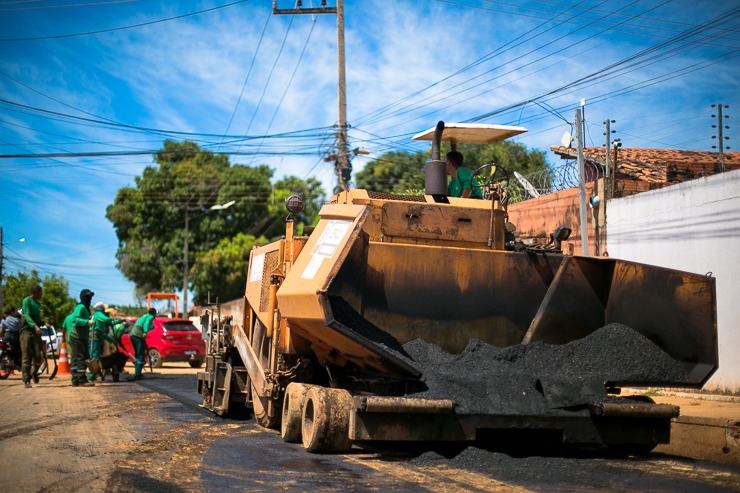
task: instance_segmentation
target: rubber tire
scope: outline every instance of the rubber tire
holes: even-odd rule
[[[0,370],[0,379],[4,380],[5,379],[6,379],[12,374],[13,370],[13,365],[12,361],[10,361],[7,355],[8,354],[3,354],[3,359],[5,363],[5,368],[2,370]]]
[[[149,348],[147,352],[147,356],[150,363],[151,367],[156,368],[161,368],[163,363],[161,355],[157,349],[153,348]]]
[[[303,410],[306,396],[308,392],[315,385],[304,384],[296,382],[292,382],[287,386],[284,397],[281,424],[281,434],[283,441],[290,443],[301,443],[303,416]]]
[[[191,368],[201,368],[204,362],[203,360],[191,360],[187,362]]]
[[[349,392],[339,389],[329,389],[317,386],[310,389],[306,396],[302,417],[302,442],[305,449],[312,453],[346,453],[352,448],[352,441],[349,437],[349,422],[352,403],[352,397]]]

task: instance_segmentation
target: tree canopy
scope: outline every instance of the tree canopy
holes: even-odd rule
[[[192,141],[178,142],[166,140],[162,149],[155,154],[154,165],[147,167],[135,181],[135,186],[119,189],[113,204],[107,207],[106,217],[113,223],[119,242],[117,257],[119,270],[136,285],[135,296],[142,297],[151,291],[174,291],[182,288],[185,229],[186,221],[188,228],[188,269],[198,273],[209,272],[208,276],[201,276],[192,284],[197,300],[204,300],[208,291],[226,300],[218,291],[227,291],[232,288],[219,283],[209,266],[193,269],[199,259],[210,262],[223,251],[223,241],[244,247],[247,243],[231,240],[240,235],[278,235],[284,230],[282,221],[286,215],[284,200],[293,193],[300,193],[306,206],[296,221],[311,224],[325,195],[317,179],[304,180],[291,176],[272,184],[273,172],[266,164],[252,167],[230,163],[228,157],[204,150]],[[243,292],[246,276],[245,269],[242,278],[233,280]],[[211,209],[217,205],[222,205],[234,200],[234,204],[226,209]],[[204,255],[214,249],[213,256]]]
[[[24,298],[29,296],[32,285],[40,285],[44,291],[41,301],[41,317],[43,321],[51,324],[60,329],[65,316],[71,313],[76,303],[75,299],[68,294],[69,282],[62,277],[53,274],[40,277],[38,271],[32,269],[31,273],[23,271],[6,275],[4,290],[4,309],[12,307],[20,310]]]
[[[398,194],[411,193],[423,193],[424,185],[424,163],[429,160],[431,151],[413,153],[405,152],[389,152],[370,162],[356,175],[357,187],[381,192]],[[475,145],[459,144],[456,149],[464,155],[464,166],[472,171],[484,164],[494,163],[508,172],[510,179],[508,184],[510,189],[521,188],[512,175],[516,170],[524,175],[538,171],[546,170],[548,166],[543,152],[538,150],[529,150],[522,144],[510,140],[487,145]],[[441,152],[443,157],[450,148],[449,144],[443,142]]]

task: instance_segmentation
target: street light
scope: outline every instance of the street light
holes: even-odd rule
[[[183,285],[183,318],[187,318],[188,275],[189,273],[188,261],[189,245],[189,210],[186,206],[185,211],[184,249]],[[217,204],[210,207],[206,212],[213,210],[224,210],[235,204],[235,200],[232,200],[223,204]]]

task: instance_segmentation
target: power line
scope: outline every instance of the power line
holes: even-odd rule
[[[240,0],[227,4],[203,10],[163,19],[136,24],[88,32],[67,34],[36,37],[16,38],[0,38],[0,42],[25,41],[32,41],[78,37],[106,33],[152,25],[193,16],[221,9],[247,2],[247,0]]]

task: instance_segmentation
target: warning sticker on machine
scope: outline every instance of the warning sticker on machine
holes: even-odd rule
[[[250,282],[260,281],[262,278],[264,263],[265,253],[253,256],[251,263],[251,269],[249,281]]]
[[[341,243],[344,237],[349,230],[353,221],[349,220],[330,220],[321,235],[319,239],[311,251],[311,258],[308,263],[301,276],[304,279],[313,279],[321,265],[323,259],[332,257]]]

